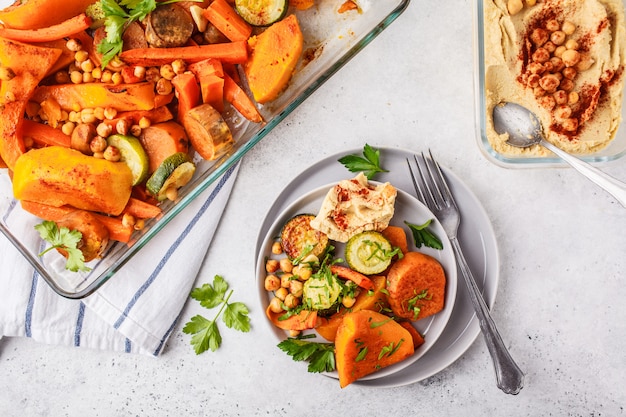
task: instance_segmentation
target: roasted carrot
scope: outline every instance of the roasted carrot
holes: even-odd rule
[[[181,59],[189,63],[200,61],[209,58],[217,58],[224,62],[238,64],[244,63],[247,60],[248,54],[246,41],[232,42],[226,43],[168,48],[141,48],[128,50],[121,53],[120,58],[125,62],[129,64],[136,64],[144,66],[155,66],[167,64],[177,59]]]
[[[341,278],[350,280],[354,282],[359,286],[365,289],[370,290],[374,288],[374,282],[366,276],[362,274],[347,267],[339,265],[331,265],[331,272],[337,275]]]
[[[250,36],[252,32],[252,27],[238,15],[234,8],[224,0],[214,0],[203,12],[203,16],[231,41],[246,41]]]
[[[200,82],[203,76],[210,75],[216,75],[223,78],[224,71],[222,62],[218,59],[213,58],[209,58],[204,60],[193,63],[188,66],[188,70],[192,71]]]
[[[23,136],[32,138],[34,142],[40,145],[70,147],[71,140],[69,136],[63,133],[60,129],[56,129],[48,125],[32,121],[32,120],[25,119],[23,122]]]
[[[66,20],[76,16],[85,11],[86,7],[95,2],[96,0],[30,0],[26,1],[15,1],[14,4],[0,11],[0,20],[7,28],[22,29],[27,30],[44,28],[56,25]]]
[[[172,102],[175,96],[174,92],[169,94],[157,94],[156,93],[154,102],[155,104],[155,108],[166,106]]]
[[[404,321],[403,322],[399,322],[399,324],[407,330],[411,334],[413,341],[414,349],[416,349],[424,343],[425,341],[423,337],[413,326],[410,322]]]
[[[229,76],[225,72],[224,77],[224,99],[233,105],[244,117],[253,122],[258,123],[264,121],[254,103],[237,83]]]
[[[190,73],[183,73],[175,76],[172,80],[172,85],[174,86],[178,100],[178,120],[182,120],[186,112],[200,103],[200,92],[198,84],[194,75]]]
[[[155,218],[159,216],[163,211],[157,206],[139,199],[131,197],[128,202],[124,210],[124,213],[128,213],[136,218],[144,219]]]
[[[317,321],[317,311],[312,311],[302,310],[298,313],[291,316],[285,319],[280,318],[286,314],[286,312],[278,313],[273,313],[269,307],[266,310],[266,315],[273,324],[279,328],[287,330],[305,330],[314,328]]]
[[[20,201],[21,205],[24,210],[44,220],[57,222],[69,214],[77,210],[76,208],[69,206],[56,207],[40,203],[23,200]],[[109,237],[114,240],[126,243],[128,243],[133,232],[133,226],[125,226],[120,217],[112,217],[99,214],[93,213],[99,221],[101,221],[109,231]]]
[[[0,37],[17,41],[31,43],[36,43],[52,41],[67,37],[79,32],[86,30],[91,25],[92,20],[84,14],[73,17],[58,24],[44,28],[36,29],[16,29],[4,27],[0,27]]]
[[[189,65],[188,69],[194,73],[200,85],[200,89],[203,103],[209,104],[222,113],[224,109],[223,99],[224,101],[224,71],[221,61],[213,58],[205,60]]]

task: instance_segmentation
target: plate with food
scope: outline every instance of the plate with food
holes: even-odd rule
[[[404,11],[409,0],[361,0],[248,2],[216,0],[157,2],[150,1],[82,0],[33,0],[26,2],[0,0],[0,229],[55,291],[68,298],[84,298],[102,285],[194,199],[236,164],[238,160],[314,91]],[[60,250],[47,250],[61,244]]]
[[[272,341],[294,359],[305,360],[317,352],[307,369],[312,372],[335,370],[324,367],[331,354],[338,372],[324,372],[338,378],[341,386],[352,384],[380,387],[404,385],[424,379],[450,365],[470,346],[480,331],[466,289],[456,283],[457,267],[445,233],[430,211],[411,195],[412,185],[405,159],[413,153],[399,149],[381,148],[378,152],[380,165],[390,171],[377,173],[365,189],[379,188],[389,184],[396,189],[396,209],[388,219],[389,223],[372,221],[367,228],[346,227],[350,234],[336,228],[354,217],[371,219],[371,208],[365,209],[344,189],[369,182],[360,174],[354,177],[339,160],[358,151],[331,156],[315,164],[297,177],[282,192],[266,216],[258,237],[256,272],[261,304],[266,313]],[[451,185],[467,218],[473,218],[459,234],[461,243],[470,239],[474,243],[468,250],[468,262],[474,270],[488,305],[493,304],[498,277],[498,254],[493,231],[481,206],[458,179],[451,176]],[[413,334],[413,352],[388,366],[376,361],[385,356],[381,349],[392,350],[398,343],[386,337],[391,334],[402,340],[402,332],[372,332],[366,323],[388,322],[418,331]],[[431,277],[440,268],[447,280],[444,285],[444,306],[429,317],[429,307],[421,302],[435,303],[438,299],[437,280]],[[299,243],[295,248],[309,247],[305,254],[293,249],[294,235]],[[433,286],[430,294],[420,279],[425,279]],[[441,241],[441,247],[431,240],[432,236]],[[314,247],[320,248],[314,257],[310,256]],[[307,279],[301,279],[302,270],[306,268]],[[366,146],[364,155],[375,151]],[[338,285],[328,288],[328,283],[336,281]],[[398,258],[398,250],[406,256]],[[378,211],[385,205],[376,204]],[[369,226],[380,231],[368,231]],[[341,200],[348,208],[339,206]],[[429,232],[424,235],[414,230]],[[384,258],[385,264],[377,265]]]
[[[623,0],[562,0],[554,1],[491,0],[474,2],[474,15],[477,139],[482,152],[495,163],[509,167],[564,165],[562,161],[552,153],[538,144],[524,149],[507,144],[508,135],[496,133],[492,116],[494,107],[507,102],[517,103],[531,110],[540,120],[546,139],[558,147],[589,162],[602,162],[614,160],[626,155],[626,131],[621,127],[625,112],[623,105],[624,75],[623,69],[626,62],[626,33]]]

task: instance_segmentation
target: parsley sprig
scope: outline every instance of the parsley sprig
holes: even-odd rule
[[[326,343],[320,343],[307,341],[302,339],[288,338],[278,344],[278,347],[289,355],[295,361],[305,361],[309,362],[308,368],[308,372],[315,373],[335,371],[336,367],[334,351],[334,344]]]
[[[82,233],[77,230],[71,230],[66,227],[58,227],[57,223],[50,221],[44,221],[34,226],[39,233],[42,239],[50,243],[52,245],[38,255],[41,257],[49,251],[55,249],[63,249],[67,254],[67,259],[65,268],[73,272],[84,271],[88,271],[91,269],[85,265],[83,252],[77,247],[82,238]]]
[[[434,249],[441,250],[443,249],[443,245],[440,239],[433,232],[428,229],[428,227],[432,221],[432,218],[423,224],[419,225],[410,223],[406,221],[404,222],[410,229],[412,233],[414,239],[414,243],[417,248],[419,248],[423,245]]]
[[[363,157],[356,155],[348,155],[343,157],[338,160],[341,163],[351,172],[363,172],[367,179],[371,180],[376,173],[389,172],[380,166],[380,151],[367,144],[365,144],[363,151]]]
[[[229,328],[233,328],[242,332],[246,332],[250,331],[250,321],[248,315],[249,311],[246,305],[240,302],[229,303],[233,290],[228,291],[229,287],[228,283],[220,276],[216,275],[213,280],[213,285],[206,283],[200,287],[193,289],[190,295],[194,299],[200,302],[200,305],[208,309],[220,307],[219,311],[211,321],[200,315],[195,316],[183,327],[183,332],[187,334],[192,334],[191,343],[194,348],[196,354],[202,353],[209,349],[214,352],[221,346],[222,338],[217,323],[218,318],[222,315],[222,319],[225,325]]]
[[[156,0],[100,0],[105,17],[104,22],[106,37],[98,44],[97,51],[103,55],[102,62],[102,68],[106,67],[110,61],[122,52],[123,44],[122,36],[127,27],[133,22],[145,19],[157,6]],[[185,0],[169,0],[160,2],[157,5],[164,5],[179,2]]]

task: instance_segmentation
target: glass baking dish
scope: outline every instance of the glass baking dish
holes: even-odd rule
[[[295,11],[304,35],[304,53],[286,90],[275,100],[259,108],[265,122],[261,124],[249,123],[231,109],[227,121],[231,126],[235,140],[234,145],[215,162],[196,159],[197,167],[193,181],[180,190],[179,199],[176,203],[164,202],[162,218],[146,223],[146,227],[141,232],[137,232],[129,244],[116,243],[109,248],[103,259],[91,262],[88,266],[93,269],[87,273],[65,271],[65,259],[59,256],[39,256],[41,240],[33,227],[42,220],[23,211],[10,192],[3,192],[0,196],[0,229],[51,287],[60,295],[68,298],[77,299],[85,297],[92,293],[108,280],[170,221],[185,207],[238,161],[279,123],[337,71],[387,27],[406,9],[410,0],[358,0],[360,12],[337,13],[338,9],[344,0],[319,0],[316,5],[305,11]],[[10,181],[6,170],[0,174],[0,190],[11,190]]]
[[[553,155],[544,157],[514,156],[504,155],[493,149],[487,137],[487,129],[493,129],[487,116],[485,68],[485,42],[484,31],[485,27],[484,16],[484,0],[473,0],[473,18],[474,24],[473,28],[475,108],[475,118],[476,140],[481,151],[489,160],[498,165],[509,168],[558,167],[569,166],[559,158]],[[624,120],[626,120],[626,106],[622,106],[622,121],[614,138],[608,146],[601,150],[592,154],[577,157],[589,163],[604,163],[616,160],[626,155],[626,128],[624,128]]]

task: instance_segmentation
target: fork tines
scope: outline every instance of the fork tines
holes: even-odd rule
[[[452,196],[451,195],[442,172],[439,165],[434,159],[432,153],[429,148],[428,152],[429,156],[425,156],[423,152],[419,155],[414,155],[415,164],[417,169],[418,176],[411,166],[410,160],[407,157],[407,162],[418,199],[432,210],[438,210],[450,204],[448,196]]]

